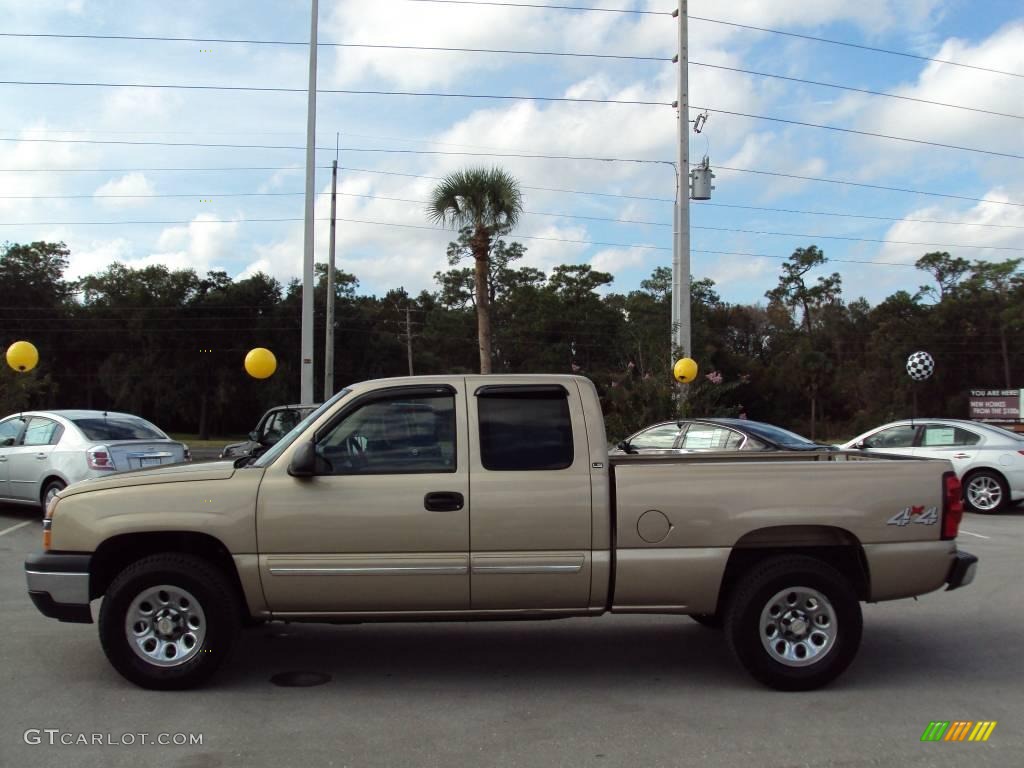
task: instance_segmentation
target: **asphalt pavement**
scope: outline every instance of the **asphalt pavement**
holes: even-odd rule
[[[141,691],[121,678],[104,660],[94,625],[61,624],[39,615],[25,594],[23,558],[38,547],[40,535],[36,512],[0,506],[0,606],[4,630],[0,650],[0,766],[174,766],[178,768],[217,768],[221,766],[436,766],[446,768],[489,766],[747,766],[761,768],[904,766],[1019,766],[1024,757],[1024,508],[998,517],[966,515],[960,545],[982,559],[975,583],[961,590],[865,607],[864,643],[853,666],[829,688],[807,693],[780,693],[758,686],[731,658],[720,634],[681,617],[611,616],[543,622],[354,625],[338,626],[272,624],[244,631],[236,653],[209,688],[169,693]],[[998,721],[987,743],[921,742],[922,733],[932,720]],[[201,744],[145,745],[147,741],[201,739]],[[282,687],[281,682],[319,682],[311,687]]]

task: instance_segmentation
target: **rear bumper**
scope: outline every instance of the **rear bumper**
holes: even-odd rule
[[[83,623],[92,623],[89,601],[89,571],[90,555],[46,552],[30,555],[25,562],[26,581],[29,596],[39,611],[45,616],[66,622]]]
[[[977,570],[978,558],[970,553],[958,550],[951,566],[947,580],[947,591],[952,590],[969,585],[974,579]]]

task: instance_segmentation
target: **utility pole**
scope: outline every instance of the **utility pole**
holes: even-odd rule
[[[318,0],[312,0],[309,60],[309,79],[307,103],[306,184],[305,193],[305,214],[301,329],[300,402],[304,404],[314,404],[313,350],[314,338],[314,281],[315,151],[318,8]]]
[[[678,116],[678,156],[673,259],[672,300],[673,358],[678,350],[684,358],[691,355],[690,248],[689,173],[688,148],[689,134],[688,105],[688,47],[687,0],[680,0],[680,7],[672,14],[678,17],[678,61],[679,71],[677,96]]]
[[[409,376],[413,376],[414,374],[413,368],[412,345],[412,339],[410,313],[410,308],[407,302],[406,309],[406,332],[407,352]]]
[[[332,179],[331,208],[326,300],[325,353],[324,403],[334,394],[334,334],[335,312],[335,262],[336,208],[336,191],[338,162],[336,158],[332,163]]]

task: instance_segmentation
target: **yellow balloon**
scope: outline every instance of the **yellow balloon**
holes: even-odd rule
[[[690,383],[698,376],[698,365],[693,359],[688,357],[679,359],[674,365],[673,372],[675,379],[681,383]]]
[[[34,345],[26,341],[18,341],[9,346],[6,352],[6,359],[9,366],[16,371],[21,372],[27,372],[33,369],[37,365],[39,358],[38,351]]]
[[[265,348],[254,348],[247,353],[244,364],[245,368],[249,375],[257,379],[266,379],[275,372],[277,364],[274,354],[269,350]]]

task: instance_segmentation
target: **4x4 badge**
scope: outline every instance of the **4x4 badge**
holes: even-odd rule
[[[912,523],[926,525],[935,525],[938,521],[938,511],[936,507],[912,506],[906,508],[887,520],[887,525],[894,525],[902,527]]]

